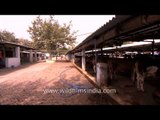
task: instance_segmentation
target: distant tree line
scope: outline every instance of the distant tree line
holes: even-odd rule
[[[66,24],[60,25],[57,20],[53,19],[53,16],[49,16],[51,17],[47,20],[47,19],[44,20],[39,17],[41,16],[39,16],[34,20],[32,22],[32,26],[29,26],[28,30],[27,31],[31,36],[32,41],[30,41],[26,39],[20,38],[16,38],[14,34],[14,33],[4,30],[2,31],[1,29],[0,34],[0,41],[5,41],[12,42],[26,46],[38,49],[39,50],[44,50],[51,54],[57,55],[64,54],[75,47],[75,43],[76,37],[73,35],[77,32],[75,31],[71,33],[71,26],[72,28],[71,20],[68,25]]]
[[[0,41],[5,41],[18,44],[30,47],[33,47],[33,42],[23,38],[16,38],[13,32],[10,32],[6,30],[0,30]]]

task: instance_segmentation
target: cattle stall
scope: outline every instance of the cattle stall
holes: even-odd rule
[[[105,86],[110,87],[115,87],[119,92],[125,96],[131,97],[131,94],[137,99],[143,103],[145,103],[145,99],[141,101],[139,98],[137,98],[139,92],[142,93],[148,92],[146,93],[150,95],[149,99],[151,104],[154,101],[150,99],[153,94],[155,90],[160,88],[158,78],[159,80],[159,52],[160,50],[159,43],[155,41],[160,38],[160,15],[116,15],[114,18],[95,31],[94,33],[89,36],[77,46],[72,50],[67,53],[68,54],[75,55],[75,60],[72,61],[76,63],[76,54],[80,53],[79,63],[82,69],[83,70],[88,72],[92,74],[96,78],[94,82],[101,87]],[[139,42],[143,41],[144,43],[140,45],[134,45],[131,43]],[[98,80],[103,82],[99,84]]]

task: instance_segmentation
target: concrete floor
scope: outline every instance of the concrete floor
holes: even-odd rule
[[[121,76],[117,76],[115,80],[116,81],[112,81],[112,85],[110,85],[114,88],[116,88],[118,93],[117,96],[123,100],[124,102],[129,103],[133,105],[157,105],[159,104],[155,102],[152,96],[152,94],[156,88],[155,87],[151,85],[146,82],[144,84],[144,88],[145,92],[142,92],[138,91],[132,82],[131,79],[130,79],[126,77]]]
[[[141,92],[137,90],[136,85],[133,84],[132,80],[128,77],[123,76],[121,75],[117,75],[114,81],[113,79],[109,87],[103,87],[102,89],[110,88],[115,89],[116,89],[116,94],[107,94],[112,98],[112,102],[114,100],[116,102],[121,105],[159,105],[159,103],[154,100],[153,97],[153,92],[157,89],[156,86],[152,85],[147,81],[144,82],[144,86],[145,92]],[[95,82],[95,75],[91,74],[93,72],[89,71],[90,74],[87,74],[92,81]]]

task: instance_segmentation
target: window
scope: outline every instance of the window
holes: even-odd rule
[[[15,48],[11,47],[6,47],[5,50],[6,53],[6,57],[16,57],[15,50]]]

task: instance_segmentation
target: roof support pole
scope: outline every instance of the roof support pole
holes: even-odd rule
[[[94,49],[92,49],[92,56],[94,56]]]
[[[20,47],[16,47],[15,51],[16,55],[16,57],[20,59]]]
[[[96,52],[97,47],[96,38],[94,42],[95,55],[95,63],[97,63],[97,50]]]
[[[30,62],[33,62],[33,52],[34,51],[30,50]]]
[[[117,59],[118,55],[118,47],[116,45],[116,52],[115,50],[116,56]]]
[[[95,74],[96,78],[95,76],[95,80],[97,83],[97,52],[96,51],[97,47],[97,43],[95,38],[94,43],[95,55]]]
[[[5,60],[6,56],[5,45],[2,46],[3,60],[2,58],[4,66],[5,68],[6,62],[6,58]]]
[[[154,57],[154,48],[155,42],[153,38],[152,45],[152,57]]]
[[[3,44],[2,48],[3,52],[3,58],[7,57],[6,56],[5,46]]]
[[[103,58],[103,47],[101,47],[101,58]]]
[[[73,53],[72,55],[71,53],[71,57],[72,63],[76,64],[75,63],[75,53]]]
[[[83,49],[82,52],[82,68],[85,72],[86,66],[85,53],[85,49]]]
[[[100,57],[99,57],[101,61],[104,59],[103,52],[103,46],[104,45],[100,46]]]
[[[35,56],[35,61],[37,61],[37,51],[34,52]]]
[[[16,58],[16,60],[14,64],[14,66],[19,66],[21,64],[20,61],[21,57],[20,59],[20,47],[18,45],[15,50],[17,60]]]

